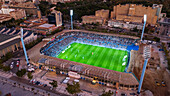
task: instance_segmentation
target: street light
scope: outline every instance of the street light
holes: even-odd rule
[[[144,23],[142,32],[141,37],[141,42],[143,37],[143,36],[146,23],[147,17],[146,13],[145,15],[144,13]]]

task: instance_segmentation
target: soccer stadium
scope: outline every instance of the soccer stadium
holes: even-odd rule
[[[74,31],[70,31],[66,32],[60,33],[55,36],[47,43],[40,49],[40,53],[44,56],[48,56],[40,59],[39,60],[39,64],[42,66],[48,66],[48,70],[55,71],[60,74],[67,75],[71,77],[77,78],[85,80],[90,81],[93,83],[96,83],[115,88],[126,88],[130,90],[136,90],[138,86],[138,81],[134,74],[128,71],[130,63],[131,55],[131,50],[136,50],[136,52],[139,48],[140,47],[136,45],[138,42],[138,38],[126,36],[114,35],[103,33],[90,32]]]

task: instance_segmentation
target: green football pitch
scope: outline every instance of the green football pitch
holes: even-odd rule
[[[86,64],[103,68],[117,71],[122,72],[124,72],[125,69],[128,61],[128,52],[124,50],[111,49],[111,48],[102,47],[90,45],[78,43],[73,43],[71,44],[57,56],[56,57],[58,58],[67,60],[81,63]]]

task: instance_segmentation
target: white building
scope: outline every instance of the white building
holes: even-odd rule
[[[143,28],[143,24],[139,23],[135,23],[127,22],[126,23],[114,20],[109,20],[108,22],[108,26],[111,27],[116,27],[129,29],[133,29],[133,28],[137,27],[137,29],[141,30]]]
[[[10,12],[15,11],[15,9],[9,8],[8,5],[3,4],[1,10],[0,9],[0,14],[10,14]]]

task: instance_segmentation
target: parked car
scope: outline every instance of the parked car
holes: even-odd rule
[[[53,90],[53,87],[50,87],[50,90]]]
[[[14,65],[14,62],[11,62],[10,68],[13,69]]]
[[[36,80],[35,79],[31,79],[29,83],[34,83]]]
[[[28,68],[29,73],[30,72],[34,72],[36,70],[33,68]]]
[[[165,87],[166,85],[164,81],[162,81],[162,86]]]
[[[70,78],[71,77],[66,77],[66,79],[62,82],[65,84],[67,84]]]
[[[121,96],[128,96],[124,93],[121,93]]]
[[[42,82],[40,82],[40,86],[43,86],[45,84]]]
[[[40,85],[40,82],[38,81],[34,84],[39,85]]]
[[[19,67],[20,61],[17,60],[16,66]]]
[[[48,85],[46,84],[42,85],[45,87]]]
[[[157,81],[155,82],[157,86],[160,86],[160,83]]]
[[[80,81],[76,79],[74,79],[74,83],[75,81],[76,83]]]

